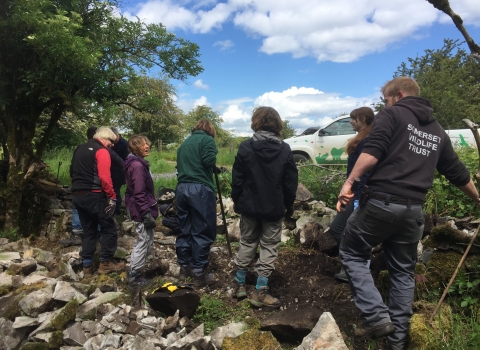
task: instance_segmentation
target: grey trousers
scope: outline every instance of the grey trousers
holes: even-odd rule
[[[140,273],[141,269],[145,264],[152,247],[154,239],[154,229],[145,229],[143,222],[134,222],[137,238],[131,254],[130,271],[130,275]]]
[[[413,313],[412,308],[415,284],[414,277],[414,270],[417,258],[417,246],[423,232],[424,219],[422,205],[388,204],[378,200],[370,200],[366,205],[354,211],[347,223],[345,234],[340,247],[340,258],[349,279],[356,306],[360,309],[361,320],[366,327],[377,325],[391,321],[395,328],[395,333],[388,337],[388,341],[405,347],[408,339],[409,320]],[[366,264],[371,254],[371,248],[383,242],[391,286],[388,307],[384,304],[380,294],[374,285],[374,281]]]
[[[258,276],[268,278],[274,269],[274,262],[278,256],[278,246],[281,240],[282,219],[272,222],[264,220],[250,218],[242,215],[240,221],[240,227],[241,233],[240,246],[239,250],[234,259],[237,268],[241,270],[247,270],[250,264],[254,258],[258,247],[260,245],[260,255],[255,265],[255,271]]]

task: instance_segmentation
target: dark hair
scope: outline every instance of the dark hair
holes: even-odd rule
[[[93,137],[95,134],[98,128],[97,126],[91,126],[87,129],[86,136],[87,134],[87,139],[89,140],[93,139]]]
[[[149,147],[151,144],[150,140],[145,136],[143,135],[134,135],[129,138],[128,143],[128,147],[129,151],[133,154],[138,155],[145,142]]]
[[[384,85],[381,90],[385,97],[396,96],[400,90],[408,96],[420,96],[420,88],[417,82],[413,78],[404,76],[400,76],[388,81]]]
[[[346,154],[350,155],[354,152],[359,143],[366,137],[367,137],[371,130],[374,117],[374,113],[372,109],[368,107],[361,107],[354,110],[350,113],[350,118],[359,121],[366,125],[361,131],[357,133],[357,135],[348,141],[346,149]]]
[[[199,130],[203,131],[214,138],[216,137],[216,131],[212,123],[207,119],[203,119],[199,121],[198,121],[194,128],[192,129],[192,133],[197,130]]]
[[[253,110],[252,120],[251,125],[251,129],[256,132],[261,130],[273,132],[276,136],[280,136],[280,133],[283,128],[282,121],[278,112],[274,108],[262,106],[263,107],[258,107]]]
[[[119,133],[118,129],[117,128],[112,126],[112,127],[109,128],[114,132],[117,137],[118,137]]]

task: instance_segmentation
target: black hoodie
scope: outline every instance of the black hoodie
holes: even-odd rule
[[[295,199],[298,182],[298,173],[290,146],[282,141],[281,143],[267,140],[256,141],[250,139],[241,143],[234,162],[232,173],[232,198],[235,204],[236,212],[251,218],[275,221],[283,217],[286,208],[292,206]]]
[[[453,148],[449,137],[432,114],[432,107],[428,100],[418,97],[408,96],[400,100],[393,106],[382,109],[375,117],[372,129],[366,141],[363,152],[372,155],[379,160],[366,183],[374,191],[387,193],[407,198],[423,200],[428,190],[432,185],[435,168],[453,184],[457,186],[466,185],[470,180],[469,171],[459,159]]]

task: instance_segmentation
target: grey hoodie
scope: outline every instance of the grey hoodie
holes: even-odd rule
[[[406,198],[424,200],[428,190],[432,185],[435,168],[456,186],[466,185],[470,180],[469,171],[459,159],[453,148],[448,136],[432,114],[433,109],[428,100],[418,97],[409,96],[402,99],[393,106],[382,109],[375,117],[372,129],[365,143],[363,152],[372,155],[379,161],[368,179],[367,184],[373,191],[387,193]]]

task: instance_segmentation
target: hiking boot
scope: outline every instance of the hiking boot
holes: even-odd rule
[[[253,306],[257,307],[261,307],[265,306],[266,307],[278,308],[282,305],[281,304],[280,300],[272,296],[268,293],[269,289],[269,288],[265,286],[266,287],[260,287],[259,289],[255,289],[251,297],[250,302]]]
[[[234,281],[236,284],[235,297],[238,299],[243,299],[247,297],[246,289],[246,285],[245,282],[240,283],[235,277]]]
[[[205,286],[214,282],[214,275],[212,274],[207,274],[207,273],[206,269],[200,274],[193,274],[192,278],[194,287],[199,288],[205,287]]]
[[[77,246],[81,246],[82,242],[82,240],[81,235],[76,234],[72,233],[70,237],[66,239],[60,240],[58,241],[59,245],[64,246],[62,247]]]
[[[190,267],[188,266],[180,266],[180,271],[178,279],[181,281],[185,281],[187,278],[191,278],[192,276],[192,272]]]
[[[83,271],[84,277],[89,277],[93,275],[95,271],[95,268],[93,263],[91,264],[83,267]]]
[[[137,274],[133,275],[129,278],[128,283],[129,287],[137,287],[144,288],[149,286],[154,282],[150,279],[148,279],[142,274]]]
[[[382,324],[370,327],[366,327],[360,328],[355,329],[355,338],[358,340],[362,340],[375,339],[387,336],[395,332],[395,328],[391,322],[387,322]]]
[[[334,275],[334,278],[338,281],[342,283],[349,283],[349,281],[345,271],[344,268],[341,268],[340,272]]]
[[[107,274],[113,272],[118,272],[123,271],[125,267],[125,263],[123,261],[119,261],[112,259],[105,261],[101,261],[99,267],[98,272],[101,274]]]

